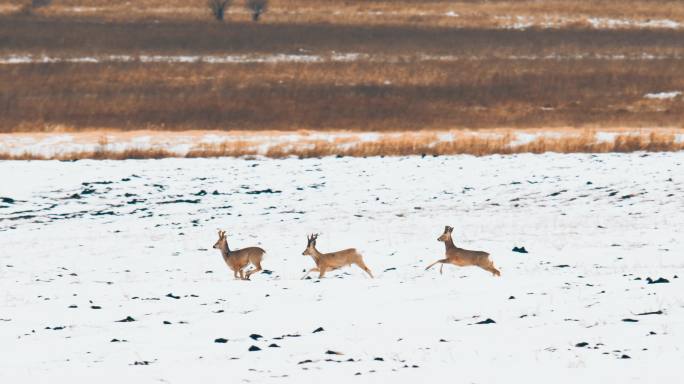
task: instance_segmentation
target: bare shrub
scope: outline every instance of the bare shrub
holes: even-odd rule
[[[268,1],[266,0],[247,0],[246,4],[248,9],[252,12],[252,21],[258,22],[260,18],[261,14],[267,11]]]
[[[49,6],[52,2],[52,0],[31,0],[31,1],[25,4],[20,8],[20,12],[26,14],[30,14],[35,10],[41,8],[43,8]]]
[[[225,12],[230,5],[231,0],[207,0],[207,4],[212,14],[216,20],[220,21],[224,21]]]

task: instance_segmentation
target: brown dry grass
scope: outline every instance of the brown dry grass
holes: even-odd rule
[[[596,153],[644,151],[655,152],[684,151],[684,142],[677,140],[674,133],[666,131],[659,132],[618,134],[611,140],[599,141],[594,130],[584,130],[578,133],[552,138],[540,136],[526,143],[515,143],[515,133],[510,132],[500,135],[460,135],[450,140],[441,140],[433,133],[388,135],[372,141],[361,141],[348,138],[342,138],[334,140],[305,140],[284,144],[272,145],[264,152],[260,151],[255,144],[239,141],[198,145],[185,154],[178,154],[162,148],[154,148],[146,149],[134,148],[121,151],[111,150],[105,142],[96,150],[61,153],[53,156],[34,154],[27,152],[19,154],[0,153],[0,160],[45,160],[49,159],[64,160],[93,159],[99,160],[108,159],[118,160],[129,159],[156,159],[170,157],[203,158],[212,157],[248,157],[263,156],[269,158],[284,158],[288,157],[309,158],[317,158],[329,156],[354,157],[428,155],[432,156],[465,154],[479,156],[498,154],[544,153],[548,152],[565,153]]]
[[[271,0],[269,10],[262,22],[271,23],[317,23],[379,25],[418,25],[472,27],[490,27],[500,25],[503,17],[508,15],[539,18],[545,20],[559,20],[579,18],[576,23],[580,24],[587,16],[613,18],[656,19],[684,20],[684,4],[676,0],[600,0],[545,0],[499,0],[495,1],[473,0],[454,1],[446,0],[348,0],[344,1],[324,0]],[[122,0],[62,0],[35,13],[44,17],[76,16],[83,18],[95,18],[111,20],[143,20],[150,19],[173,20],[211,20],[204,0],[144,0],[133,2]],[[241,1],[236,1],[226,18],[228,22],[248,21],[249,15]],[[17,12],[27,0],[5,0],[0,5],[0,13]],[[460,17],[449,17],[447,12],[456,12]]]
[[[232,13],[225,24],[210,20],[204,1],[160,0],[123,1],[63,0],[27,16],[8,12],[23,1],[0,1],[0,55],[24,54],[57,56],[152,55],[211,55],[304,53],[326,56],[333,52],[369,54],[382,62],[249,64],[165,64],[133,63],[0,65],[0,132],[66,130],[80,131],[103,127],[118,130],[156,129],[161,130],[211,129],[216,130],[332,130],[379,131],[509,127],[681,127],[684,120],[683,97],[663,101],[643,99],[645,93],[684,89],[684,73],[680,70],[684,53],[684,30],[595,30],[574,24],[562,29],[500,30],[493,20],[502,15],[625,17],[684,19],[684,2],[639,0],[568,1],[546,0],[445,1],[391,0],[363,1],[273,0],[264,23],[251,23],[247,12]],[[474,24],[444,23],[434,15],[456,10],[462,16],[450,19],[472,20]],[[646,55],[670,57],[662,60],[607,60],[594,57],[621,56],[636,58]],[[459,58],[451,62],[421,61],[421,55],[444,55]],[[564,60],[534,59],[549,55],[591,58]],[[511,60],[511,55],[528,59]]]
[[[376,54],[412,54],[419,53],[470,56],[491,56],[494,51],[502,55],[543,55],[557,53],[571,54],[575,53],[618,54],[624,53],[682,55],[684,31],[673,29],[649,30],[598,30],[582,28],[512,30],[470,27],[461,28],[441,27],[433,25],[353,25],[317,23],[260,23],[244,22],[222,23],[187,20],[160,22],[154,20],[129,22],[123,21],[103,22],[97,19],[49,18],[14,16],[0,16],[0,54],[28,53],[53,55],[168,54],[290,53],[302,53],[358,52]]]
[[[516,127],[524,128],[581,127],[680,127],[684,118],[684,103],[681,96],[671,100],[644,100],[645,93],[684,89],[684,73],[679,60],[632,61],[616,60],[488,60],[447,62],[423,62],[411,60],[391,64],[362,62],[350,63],[214,65],[210,64],[41,64],[0,67],[0,132],[44,131],[58,125],[63,130],[86,130],[98,127],[127,130],[145,129],[172,130],[204,129],[225,130],[321,130],[344,129],[359,131],[434,130],[438,129]]]

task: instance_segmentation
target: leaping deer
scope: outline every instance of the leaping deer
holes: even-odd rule
[[[489,258],[489,253],[481,251],[475,251],[459,248],[454,245],[452,237],[453,227],[445,226],[444,232],[437,240],[445,243],[446,250],[445,254],[447,258],[438,260],[425,268],[427,270],[436,264],[441,262],[440,270],[440,274],[442,274],[442,267],[446,264],[452,264],[458,266],[476,266],[490,272],[495,276],[500,276],[500,271],[496,269],[493,263]]]
[[[235,279],[249,280],[251,275],[262,270],[261,265],[262,259],[265,253],[264,249],[257,247],[250,247],[232,251],[229,248],[226,236],[225,231],[219,230],[218,232],[219,238],[212,248],[219,249],[222,255],[224,260],[230,269],[233,270]],[[255,268],[244,274],[243,269],[251,263]]]
[[[316,248],[316,240],[319,234],[312,234],[311,236],[307,236],[307,246],[302,255],[307,256],[311,256],[316,264],[316,267],[310,269],[301,279],[305,279],[311,272],[319,271],[319,279],[324,277],[325,273],[329,270],[333,270],[354,264],[363,270],[372,278],[374,278],[371,272],[362,259],[362,255],[352,248],[330,253],[321,253]]]

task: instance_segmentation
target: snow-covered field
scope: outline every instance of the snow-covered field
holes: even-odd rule
[[[684,338],[684,153],[546,155],[312,159],[307,160],[175,159],[144,161],[0,162],[0,383],[72,382],[258,382],[408,383],[417,381],[478,383],[499,382],[680,382]],[[377,279],[370,279],[354,267],[328,274],[324,280],[299,280],[313,260],[301,255],[309,232],[321,232],[317,246],[322,252],[357,246]],[[258,245],[267,250],[266,273],[256,274],[250,282],[235,281],[213,246],[217,228],[226,228],[231,247]],[[498,279],[479,269],[446,266],[444,274],[423,267],[444,255],[443,245],[436,240],[446,224],[452,225],[457,246],[488,251],[503,275]],[[511,252],[514,246],[527,248],[528,254]]]
[[[329,54],[291,54],[287,53],[265,54],[205,55],[136,55],[58,56],[23,54],[0,55],[0,66],[35,64],[75,63],[95,64],[116,63],[137,63],[141,64],[164,63],[193,63],[216,64],[297,63],[352,63],[356,62],[397,63],[408,61],[431,62],[481,61],[495,59],[518,61],[534,61],[539,60],[554,61],[597,60],[630,61],[681,60],[682,56],[676,53],[669,53],[657,55],[645,52],[641,53],[619,54],[602,54],[594,52],[575,53],[571,54],[559,53],[553,53],[541,55],[510,55],[494,52],[488,55],[441,55],[425,54],[403,55],[371,54],[351,52],[345,53],[337,53],[333,52]]]

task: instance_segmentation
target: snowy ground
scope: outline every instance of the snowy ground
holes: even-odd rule
[[[678,382],[684,354],[684,244],[684,153],[634,154],[481,156],[301,160],[175,159],[144,161],[0,162],[0,381],[4,383],[69,382],[258,382],[406,383],[425,380],[472,383],[519,382]],[[298,280],[314,262],[303,255],[306,232],[322,232],[317,245],[324,252],[352,246],[360,249],[377,279],[371,280],[354,267],[330,274],[323,280]],[[423,268],[443,255],[443,245],[436,241],[446,223],[454,226],[457,246],[489,251],[503,275],[497,279],[479,269],[446,267],[444,275]],[[227,229],[231,246],[262,245],[269,253],[263,265],[271,272],[254,275],[251,282],[235,281],[213,245],[218,227]],[[525,246],[527,254],[510,252],[514,246]],[[662,276],[669,283],[648,284]],[[496,323],[476,324],[490,318]]]

